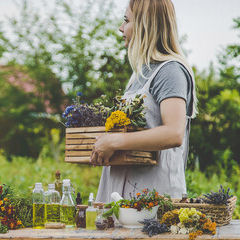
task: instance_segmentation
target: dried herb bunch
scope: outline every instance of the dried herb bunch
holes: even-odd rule
[[[67,120],[64,125],[67,127],[85,127],[100,126],[104,126],[108,113],[109,109],[108,107],[104,107],[101,103],[93,104],[89,105],[85,103],[80,103],[80,96],[81,98],[82,94],[80,91],[77,95],[76,99],[73,100],[74,104],[70,106],[67,107],[62,115],[62,117],[66,119]]]
[[[148,237],[153,237],[151,236],[155,235],[169,231],[168,227],[164,224],[162,224],[157,220],[153,218],[154,219],[145,219],[144,221],[140,221],[140,223],[142,223],[144,225],[142,231],[143,232],[147,233],[150,236]]]
[[[230,188],[229,188],[226,190],[224,189],[222,185],[220,185],[220,188],[218,192],[212,192],[204,195],[203,201],[206,203],[212,204],[216,204],[218,205],[223,204],[227,205],[228,203],[228,199],[229,199],[234,196],[229,194],[230,190]]]
[[[141,95],[139,94],[135,96],[135,98],[128,100],[125,99],[120,96],[116,96],[114,99],[114,105],[111,109],[111,113],[112,112],[119,110],[125,113],[126,113],[127,117],[130,119],[131,123],[130,125],[134,127],[145,127],[146,123],[146,121],[144,111],[144,101],[145,95]]]

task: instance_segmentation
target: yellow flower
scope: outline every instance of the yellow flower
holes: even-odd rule
[[[2,200],[7,201],[8,201],[8,198],[5,198]]]
[[[3,205],[3,201],[1,199],[0,204],[0,206]]]
[[[5,207],[1,207],[1,210],[4,211],[5,211]]]
[[[125,126],[131,124],[131,122],[129,118],[127,117],[126,113],[123,112],[119,110],[116,111],[111,113],[110,117],[107,118],[105,125],[106,131],[108,131],[115,127],[115,126],[122,127],[120,126]]]

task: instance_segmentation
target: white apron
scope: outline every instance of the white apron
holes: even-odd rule
[[[157,165],[151,166],[113,166],[103,167],[102,174],[97,194],[96,201],[103,202],[112,202],[110,196],[112,192],[117,192],[124,198],[130,198],[129,193],[133,193],[133,186],[136,182],[137,191],[140,191],[148,187],[151,191],[154,187],[160,195],[167,194],[174,198],[181,198],[182,194],[186,193],[185,171],[188,153],[188,143],[190,128],[190,117],[186,116],[186,128],[183,142],[181,146],[159,151]],[[150,85],[152,81],[161,68],[161,67],[172,60],[160,64],[150,77],[142,88],[135,91],[129,91],[128,88],[123,96],[126,99],[133,99],[138,94],[145,94],[144,102],[145,110],[145,115],[147,124],[146,128],[153,128],[163,124],[161,117],[159,103],[158,105],[149,91]]]

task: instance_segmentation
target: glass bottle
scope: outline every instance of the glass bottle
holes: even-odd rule
[[[77,228],[86,228],[86,210],[88,207],[88,205],[77,205],[77,211],[75,219],[76,224]]]
[[[99,230],[106,230],[104,229],[108,228],[108,223],[107,219],[103,218],[102,213],[103,215],[103,204],[99,204],[97,207],[97,216],[95,222],[96,228]]]
[[[55,184],[48,184],[48,190],[49,191],[45,192],[45,222],[47,223],[56,222],[60,222],[60,200],[61,200],[59,192],[55,190]]]
[[[75,224],[75,207],[71,194],[71,184],[69,179],[64,179],[63,182],[63,195],[60,204],[60,221],[66,225],[66,227],[73,227]]]
[[[77,193],[76,201],[76,205],[82,205],[82,200],[80,192]]]
[[[36,183],[32,194],[33,200],[33,228],[44,228],[45,216],[45,208],[44,191],[42,185],[42,183]]]
[[[97,216],[97,212],[93,205],[94,199],[93,193],[90,193],[88,203],[88,208],[86,210],[86,229],[93,230],[97,229],[96,228],[95,224],[95,220]]]
[[[61,198],[62,196],[62,184],[63,184],[60,178],[61,174],[60,171],[56,171],[55,176],[55,184],[54,182],[55,186],[55,190],[59,192]]]

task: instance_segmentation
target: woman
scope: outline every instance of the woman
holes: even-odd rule
[[[158,164],[154,166],[138,166],[104,167],[98,190],[96,201],[111,202],[110,194],[115,191],[125,198],[129,198],[129,194],[133,189],[133,184],[137,183],[137,188],[141,190],[145,188],[153,189],[154,188],[161,194],[168,194],[172,197],[177,198],[181,198],[182,194],[186,193],[185,170],[188,152],[188,143],[190,128],[190,119],[196,115],[196,103],[195,84],[191,68],[189,67],[181,50],[179,45],[174,7],[171,0],[130,0],[129,5],[126,10],[123,22],[119,29],[122,33],[125,41],[125,46],[128,47],[128,57],[133,70],[133,74],[125,91],[124,98],[129,99],[133,98],[137,94],[145,94],[144,103],[146,107],[146,117],[148,130],[136,132],[113,134],[107,134],[98,138],[93,150],[91,160],[94,163],[108,162],[115,150],[142,150],[159,151],[159,155]]]

